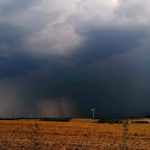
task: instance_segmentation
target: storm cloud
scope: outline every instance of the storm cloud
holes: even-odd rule
[[[81,0],[54,0],[37,1],[33,0],[28,1],[8,0],[4,2],[0,0],[0,14],[1,18],[0,23],[0,115],[3,116],[27,116],[31,115],[38,116],[63,117],[69,116],[80,117],[90,117],[90,107],[95,107],[97,116],[100,117],[114,117],[143,116],[149,114],[150,96],[149,92],[150,80],[150,58],[150,30],[149,25],[150,21],[149,0],[142,1],[134,0],[106,0],[105,2],[102,0]]]

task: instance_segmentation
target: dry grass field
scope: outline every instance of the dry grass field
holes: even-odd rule
[[[24,120],[20,121],[0,121],[0,150],[58,150],[126,150],[124,149],[132,150],[150,150],[150,124],[130,124],[128,127],[128,132],[126,136],[125,142],[124,140],[124,133],[123,135],[124,130],[123,125],[119,124],[104,124],[96,123],[88,121],[83,121],[77,120],[79,121],[61,122],[48,122],[32,120],[28,121],[29,120]],[[127,146],[125,147],[123,149],[123,146]]]

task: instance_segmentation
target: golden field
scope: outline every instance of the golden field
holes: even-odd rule
[[[19,121],[0,121],[0,150],[58,150],[126,150],[124,149],[133,150],[150,150],[150,124],[132,124],[128,125],[128,132],[125,140],[124,133],[124,129],[123,125],[119,124],[106,124],[96,123],[88,121],[79,121],[81,120],[66,122],[54,122],[31,120],[23,120]]]

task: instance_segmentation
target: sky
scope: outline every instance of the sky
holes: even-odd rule
[[[37,116],[60,117],[91,117],[90,108],[96,108],[95,112],[98,117],[117,117],[144,116],[149,114],[150,98],[150,26],[150,1],[148,0],[69,0],[0,0],[0,116]]]

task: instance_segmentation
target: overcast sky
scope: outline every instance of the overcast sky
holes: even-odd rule
[[[90,108],[95,106],[97,115],[101,117],[115,117],[138,116],[149,115],[150,97],[150,26],[150,0],[55,0],[0,0],[0,116],[11,116],[18,115],[23,116],[35,115],[55,117],[74,116],[79,117],[86,117],[90,116]]]

